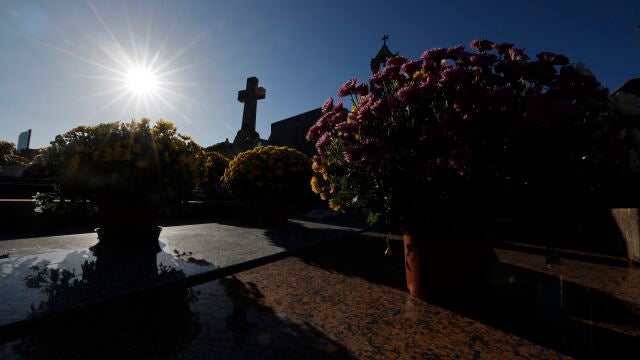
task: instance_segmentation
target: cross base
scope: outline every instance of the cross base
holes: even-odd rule
[[[259,134],[254,130],[246,128],[241,128],[237,133],[237,134],[233,141],[234,147],[239,152],[248,150],[253,148],[257,146],[260,140]]]

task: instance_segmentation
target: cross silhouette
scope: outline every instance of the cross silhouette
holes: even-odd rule
[[[242,123],[241,129],[246,129],[255,131],[256,123],[257,100],[265,99],[266,95],[266,90],[262,87],[258,87],[258,79],[255,77],[247,78],[246,89],[238,92],[238,101],[244,104]]]
[[[386,39],[387,41],[389,37],[388,35],[384,35],[382,38],[384,46],[385,44],[386,46]]]

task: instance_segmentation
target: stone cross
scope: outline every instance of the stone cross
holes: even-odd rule
[[[254,77],[248,77],[246,84],[246,89],[238,92],[238,101],[244,104],[242,123],[241,129],[255,131],[256,125],[256,120],[257,100],[265,99],[266,95],[266,90],[262,87],[258,87],[258,78]]]

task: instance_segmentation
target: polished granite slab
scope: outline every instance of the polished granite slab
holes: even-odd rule
[[[188,289],[176,289],[123,303],[103,306],[50,322],[27,335],[0,345],[0,357],[44,358],[49,357],[72,358],[285,359],[564,359],[570,357],[525,339],[412,297],[403,288],[402,277],[398,277],[397,259],[383,256],[384,244],[348,241],[327,244],[312,251],[304,251],[294,256]]]
[[[323,244],[293,253],[279,260],[196,286],[165,289],[94,306],[51,319],[28,333],[0,344],[0,358],[157,358],[282,359],[530,359],[599,358],[636,359],[640,349],[638,333],[640,313],[635,312],[633,295],[638,286],[637,269],[591,261],[561,258],[562,264],[547,265],[545,257],[519,249],[496,249],[500,262],[493,272],[494,291],[476,313],[460,314],[411,297],[405,290],[400,241],[392,241],[392,256],[384,256],[385,242],[381,237],[360,236]],[[202,262],[191,254],[164,246],[168,254],[193,265],[204,266]]]
[[[116,251],[99,255],[89,249],[97,243],[97,234],[91,233],[0,241],[0,332],[12,330],[11,325],[27,322],[57,311],[65,311],[76,307],[99,302],[176,282],[194,284],[269,262],[301,249],[348,236],[363,229],[356,224],[337,225],[299,220],[290,220],[286,226],[275,229],[265,229],[249,219],[221,222],[176,226],[163,228],[159,240],[160,250],[140,253],[125,246]]]

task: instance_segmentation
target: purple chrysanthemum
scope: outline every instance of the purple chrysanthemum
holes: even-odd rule
[[[314,124],[314,125],[309,128],[305,137],[307,141],[311,141],[313,139],[319,134],[319,130],[317,125]]]
[[[418,103],[420,99],[421,92],[418,87],[414,86],[407,86],[400,89],[397,94],[398,98],[403,102],[408,105],[414,105]]]
[[[389,98],[385,98],[376,101],[371,105],[371,109],[375,115],[381,118],[383,118],[387,116],[391,113],[392,105],[389,100]]]
[[[465,83],[467,81],[471,78],[472,74],[469,70],[459,67],[450,67],[445,69],[440,72],[441,78],[441,82],[459,84]]]
[[[408,59],[402,56],[396,56],[389,58],[387,61],[387,65],[392,66],[402,66],[407,60]]]
[[[357,132],[359,127],[356,123],[352,122],[348,122],[344,122],[338,123],[335,127],[336,130],[340,132],[345,133],[351,134]]]
[[[404,77],[400,72],[400,68],[401,67],[392,65],[384,68],[380,73],[383,76],[383,80],[387,80],[389,81],[396,80],[400,80],[404,78]]]
[[[357,146],[351,146],[346,148],[343,154],[345,161],[349,164],[354,164],[360,162],[362,158],[362,154],[360,148]]]
[[[514,45],[515,44],[509,43],[494,43],[492,46],[492,48],[498,52],[500,54],[504,54],[508,52]]]
[[[550,53],[552,52],[542,52],[537,54],[537,58],[541,61],[553,65],[565,65],[569,64],[569,59],[565,55]]]
[[[364,96],[368,94],[369,92],[369,87],[367,83],[363,82],[355,86],[354,90],[354,94],[361,95],[359,96]]]
[[[471,47],[481,52],[484,52],[492,49],[492,46],[495,44],[491,41],[482,39],[479,39],[475,40],[470,43],[470,47]]]
[[[427,51],[422,54],[421,59],[426,60],[430,60],[434,62],[439,63],[439,62],[447,57],[447,49],[443,48],[434,48],[432,49]]]
[[[524,49],[512,48],[511,47],[508,51],[509,56],[511,60],[518,61],[525,61],[529,59],[529,57],[525,54],[524,53]]]
[[[316,143],[316,149],[318,153],[318,154],[322,154],[326,148],[326,147],[329,143],[331,139],[331,133],[329,132],[325,132],[319,139]]]
[[[484,68],[492,66],[497,60],[497,56],[492,54],[482,53],[478,53],[480,54],[475,54],[468,57],[468,61],[470,65],[479,67]]]
[[[405,62],[400,69],[408,75],[411,76],[416,72],[420,70],[422,66],[422,61],[412,60],[407,62]]]
[[[324,102],[322,109],[323,114],[328,112],[332,110],[333,108],[333,98],[331,97]]]
[[[332,125],[334,125],[342,122],[346,120],[347,116],[347,112],[345,111],[340,111],[342,112],[337,112],[330,118],[329,123]]]
[[[460,45],[459,46],[451,47],[446,50],[446,54],[445,58],[449,59],[458,60],[461,55],[465,53],[464,46]]]
[[[341,98],[345,97],[352,94],[355,88],[356,82],[356,78],[352,78],[344,83],[340,88],[337,95]]]

